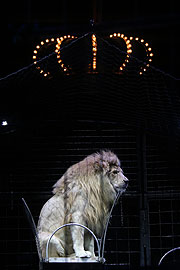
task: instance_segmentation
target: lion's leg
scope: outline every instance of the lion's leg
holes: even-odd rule
[[[84,228],[83,228],[79,226],[71,226],[71,233],[73,245],[74,252],[75,250],[76,257],[91,257],[91,253],[89,251],[85,251],[84,246]],[[83,210],[83,208],[82,208],[72,214],[72,221],[75,222],[79,223],[83,225],[84,223],[82,216]],[[81,208],[83,205],[84,204],[80,204]]]
[[[53,258],[53,256],[64,257],[65,255],[65,250],[60,240],[61,239],[59,239],[55,236],[53,236],[50,242],[50,253]],[[56,254],[58,255],[55,255]]]
[[[73,244],[73,248],[75,252],[77,258],[78,257],[89,257],[87,258],[91,257],[91,252],[87,251],[84,250],[84,229],[80,227],[76,226],[72,226],[71,229],[72,238]]]
[[[59,257],[65,256],[65,251],[63,245],[61,243],[60,239],[59,239],[55,236],[53,236],[50,242],[49,247],[49,256],[54,257]],[[44,233],[40,233],[39,236],[40,242],[42,253],[43,258],[47,257],[46,256],[46,248],[47,242],[49,238],[50,234],[48,233],[42,232]]]
[[[94,248],[94,239],[92,235],[88,233],[86,234],[85,235],[85,249],[91,252],[91,256],[94,257],[95,257]]]

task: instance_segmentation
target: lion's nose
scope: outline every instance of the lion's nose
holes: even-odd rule
[[[130,180],[126,177],[124,177],[123,181],[126,183],[130,182],[128,181]]]

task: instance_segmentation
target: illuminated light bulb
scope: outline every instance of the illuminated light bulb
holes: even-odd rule
[[[144,41],[142,38],[141,40],[142,44]]]
[[[53,43],[55,39],[53,38],[51,38],[51,40]]]
[[[64,68],[64,71],[67,71],[67,68]]]
[[[151,53],[150,55],[152,58],[153,54],[153,53]]]
[[[149,59],[149,62],[152,62],[152,59]]]
[[[133,40],[133,37],[130,37],[130,40]]]
[[[62,61],[63,60],[59,60],[58,63],[61,63]]]
[[[57,58],[60,58],[60,55],[57,55]]]
[[[149,44],[147,43],[145,43],[145,46],[149,46]]]
[[[39,66],[35,68],[39,70],[41,68]]]
[[[47,75],[47,73],[45,73],[44,76],[45,78]]]
[[[64,67],[64,64],[62,62],[61,67]]]
[[[124,39],[125,40],[129,39],[125,36]]]
[[[149,46],[148,50],[151,51],[152,50]]]
[[[50,42],[49,41],[49,39],[46,39],[46,43]]]
[[[74,39],[74,36],[71,36],[72,39]]]
[[[115,32],[114,34],[115,38],[117,34]]]
[[[145,66],[149,67],[151,65],[148,64]]]
[[[68,36],[64,36],[64,39],[68,38],[66,37]]]
[[[126,66],[124,62],[123,64],[124,68]]]
[[[45,42],[41,41],[41,45],[44,45],[44,43]]]
[[[41,47],[38,45],[35,47],[38,49]]]
[[[37,61],[34,61],[34,64],[37,64]]]
[[[139,72],[140,75],[142,75],[142,72]]]
[[[57,49],[55,51],[57,54],[59,50]]]
[[[121,38],[125,37],[124,36],[124,34],[121,34]]]
[[[1,122],[2,127],[3,126],[7,126],[8,124],[9,123],[5,120]]]
[[[43,73],[45,71],[41,70],[40,73]]]
[[[36,57],[37,56],[33,55],[33,59],[36,59]]]
[[[128,40],[127,39],[126,44],[129,44],[130,42],[130,40]]]
[[[145,71],[146,71],[146,68],[142,69]]]
[[[68,39],[69,38],[72,36],[68,35]]]
[[[140,39],[137,37],[134,39],[138,41]]]
[[[119,38],[121,34],[119,33],[117,35]]]
[[[122,66],[121,68],[120,66],[120,70],[123,70]]]
[[[111,34],[110,37],[111,38],[114,36]]]

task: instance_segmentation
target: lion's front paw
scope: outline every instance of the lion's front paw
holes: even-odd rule
[[[85,250],[77,252],[76,253],[76,257],[83,258],[90,258],[92,255],[90,251],[86,251]]]

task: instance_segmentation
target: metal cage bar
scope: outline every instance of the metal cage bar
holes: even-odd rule
[[[46,249],[46,255],[45,262],[49,262],[49,244],[52,238],[56,232],[65,227],[72,226],[78,226],[83,228],[89,231],[94,238],[96,242],[98,250],[98,262],[104,262],[103,258],[101,258],[100,249],[100,245],[96,236],[90,229],[83,225],[78,223],[67,223],[69,224],[65,224],[59,227],[52,233],[47,242]]]

